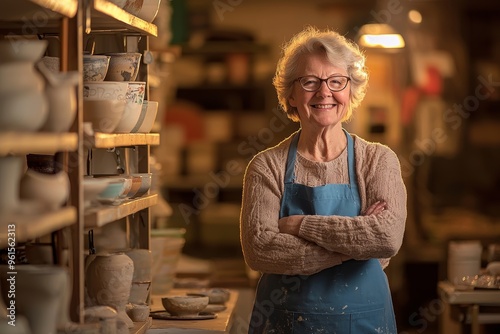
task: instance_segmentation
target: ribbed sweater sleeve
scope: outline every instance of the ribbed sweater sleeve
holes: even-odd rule
[[[349,217],[335,216],[325,216],[309,215],[304,218],[300,229],[299,236],[320,245],[326,249],[342,253],[358,260],[373,258],[389,258],[395,256],[401,247],[405,228],[406,214],[406,191],[401,175],[399,162],[395,153],[387,147],[380,144],[368,144],[357,137],[355,149],[357,179],[362,205],[362,211],[370,205],[380,200],[387,202],[387,209],[378,215]]]
[[[278,225],[281,197],[283,190],[283,184],[284,160],[268,159],[267,153],[255,157],[248,166],[244,178],[240,233],[243,252],[247,264],[253,269],[265,273],[296,275],[309,275],[341,263],[340,255],[314,243],[299,237],[279,232]]]

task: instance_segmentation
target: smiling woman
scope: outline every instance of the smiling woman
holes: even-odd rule
[[[357,46],[334,31],[307,28],[295,36],[285,47],[277,68],[274,83],[282,109],[290,119],[300,123],[300,129],[277,145],[257,154],[249,164],[245,173],[240,228],[242,246],[245,259],[249,267],[263,273],[258,285],[248,333],[309,333],[314,332],[397,333],[389,286],[383,270],[401,246],[405,227],[406,213],[406,193],[398,160],[394,152],[381,144],[368,142],[343,130],[342,122],[348,120],[365,95],[368,78],[363,57]]]

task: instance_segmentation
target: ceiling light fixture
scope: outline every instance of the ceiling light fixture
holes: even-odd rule
[[[392,27],[387,24],[375,23],[363,25],[359,31],[358,36],[358,43],[362,46],[369,48],[382,48],[391,49],[404,48],[405,42],[401,34],[397,33]]]

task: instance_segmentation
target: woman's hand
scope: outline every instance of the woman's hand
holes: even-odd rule
[[[291,215],[293,216],[284,217],[280,219],[279,218],[278,225],[279,230],[281,233],[285,233],[293,235],[298,236],[300,229],[300,228],[304,215]]]
[[[376,215],[384,211],[386,208],[387,203],[384,201],[378,201],[368,207],[362,215],[362,216],[375,215]]]

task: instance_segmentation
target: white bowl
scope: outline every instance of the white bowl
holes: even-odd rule
[[[102,55],[83,55],[83,78],[84,82],[103,81],[106,76],[108,69],[110,60],[110,56]]]
[[[124,113],[120,121],[113,132],[120,133],[130,133],[131,131],[137,123],[141,114],[142,107],[144,100],[146,84],[145,82],[128,82],[128,88]]]
[[[109,53],[105,55],[111,56],[107,74],[105,78],[106,81],[135,81],[139,72],[140,62],[142,55],[141,53]]]
[[[142,5],[140,9],[136,15],[140,18],[148,22],[152,22],[154,20],[158,13],[161,0],[144,0]]]
[[[158,102],[154,101],[144,101],[141,110],[141,114],[137,123],[131,131],[133,133],[148,133],[152,130],[156,117],[158,109]]]
[[[100,82],[97,81],[93,82],[84,82],[83,87],[83,96],[85,100],[125,100],[127,96],[128,86],[128,82],[106,81],[102,81]]]
[[[23,61],[34,62],[40,59],[43,55],[48,45],[48,41],[44,40],[12,39],[5,40],[0,40],[0,63],[16,61]]]
[[[91,122],[94,132],[112,133],[122,118],[125,108],[126,100],[92,100],[84,99],[83,103],[84,109],[83,114],[84,122]]]
[[[9,94],[5,93],[0,95],[0,131],[8,131],[33,132],[38,130],[43,126],[47,119],[49,111],[48,107],[49,107],[48,101],[43,91],[33,90],[27,90]]]

